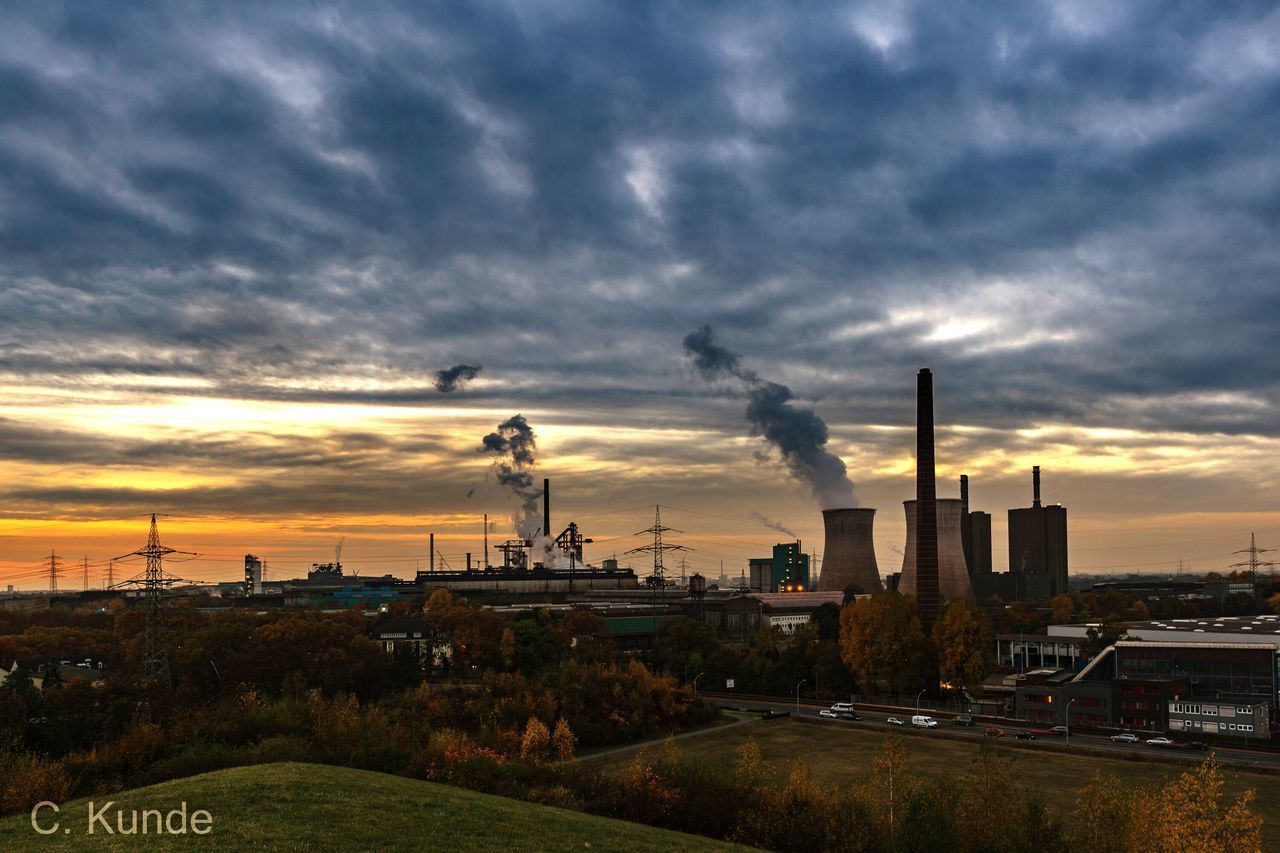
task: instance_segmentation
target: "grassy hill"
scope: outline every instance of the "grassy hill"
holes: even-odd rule
[[[167,813],[185,800],[189,813],[203,808],[213,816],[210,834],[105,836],[99,825],[94,835],[87,835],[88,816],[86,800],[63,804],[61,813],[41,812],[41,824],[46,828],[60,820],[60,834],[41,836],[32,829],[29,815],[16,815],[0,820],[0,850],[219,850],[362,850],[541,851],[602,849],[628,851],[732,850],[746,849],[694,836],[384,774],[329,766],[287,763],[228,769],[93,799],[98,809],[107,799],[116,803],[109,812],[113,829],[116,809],[128,810],[157,809]]]

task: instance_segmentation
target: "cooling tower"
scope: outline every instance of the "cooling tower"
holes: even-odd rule
[[[851,584],[857,586],[864,593],[880,592],[882,587],[875,555],[872,535],[873,521],[876,510],[871,508],[824,509],[825,545],[818,591],[842,591]]]
[[[962,501],[957,499],[936,499],[938,566],[938,588],[943,599],[950,600],[973,597],[961,537]],[[916,501],[907,499],[904,503],[907,527],[907,539],[901,577],[898,589],[905,594],[917,594],[916,553]]]

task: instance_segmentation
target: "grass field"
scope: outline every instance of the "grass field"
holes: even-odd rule
[[[780,719],[731,728],[680,741],[677,745],[684,754],[712,763],[732,764],[740,744],[754,738],[775,773],[783,779],[798,760],[804,762],[817,782],[832,783],[860,781],[870,776],[870,759],[879,753],[886,733],[853,727],[804,723]],[[1097,771],[1109,772],[1130,785],[1165,781],[1189,768],[1164,763],[1123,760],[1091,755],[1073,755],[1010,748],[1018,778],[1038,788],[1057,812],[1067,817],[1073,805],[1076,792]],[[977,756],[980,742],[907,734],[904,738],[912,771],[929,778],[950,774],[959,778]],[[1266,849],[1280,850],[1280,777],[1224,766],[1225,792],[1233,798],[1249,787],[1258,791],[1252,808],[1264,818],[1263,836]],[[635,749],[593,759],[593,765],[605,769],[622,769],[634,759]]]
[[[65,832],[41,837],[32,828],[28,814],[0,819],[0,851],[87,850],[260,850],[497,851],[616,850],[623,851],[742,850],[747,849],[689,835],[383,774],[320,765],[276,764],[219,771],[94,799],[98,808],[109,799],[119,808],[171,810],[185,800],[189,813],[201,808],[213,814],[212,832],[207,835],[158,835],[105,836],[100,825],[94,835],[86,835],[88,819],[86,801],[64,804],[61,813],[43,812],[40,820],[46,829],[59,819]]]

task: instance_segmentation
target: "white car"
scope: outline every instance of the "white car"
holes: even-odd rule
[[[1139,738],[1135,734],[1129,733],[1122,733],[1110,737],[1111,741],[1115,742],[1133,744],[1138,742]]]
[[[839,716],[837,714],[835,711],[828,709],[823,709],[819,711],[819,715],[823,717],[835,719]]]
[[[887,719],[887,723],[900,726],[905,725],[904,721],[896,717],[890,717]]]
[[[1167,747],[1175,745],[1173,741],[1169,738],[1161,736],[1146,740],[1147,746]]]

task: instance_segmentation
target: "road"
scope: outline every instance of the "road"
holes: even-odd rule
[[[952,736],[980,740],[985,737],[985,730],[990,724],[1003,729],[1006,735],[1001,741],[1009,745],[1033,749],[1049,744],[1068,748],[1086,748],[1093,753],[1112,753],[1121,758],[1138,752],[1145,758],[1156,757],[1173,761],[1197,763],[1204,759],[1206,752],[1180,747],[1164,747],[1148,746],[1145,741],[1156,735],[1136,732],[1140,740],[1136,744],[1114,743],[1108,735],[1090,734],[1072,734],[1069,739],[1050,735],[1037,735],[1035,740],[1023,740],[1014,737],[1015,733],[1038,727],[1006,722],[991,724],[978,721],[972,726],[953,725],[950,721],[951,715],[929,710],[921,711],[933,715],[940,725],[935,729],[916,728],[910,725],[911,711],[887,714],[881,709],[856,708],[863,720],[855,722],[820,717],[819,708],[801,705],[798,714],[801,718],[835,726],[847,726],[884,731],[897,730],[907,734],[927,737],[936,732],[944,732]],[[1214,745],[1213,750],[1216,759],[1220,764],[1265,769],[1280,769],[1280,754]],[[713,700],[723,707],[759,711],[771,710],[797,715],[795,703],[782,700],[717,698]],[[895,716],[906,724],[899,726],[887,723],[888,716]]]

